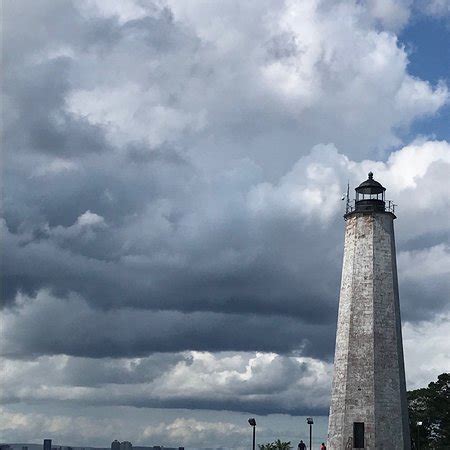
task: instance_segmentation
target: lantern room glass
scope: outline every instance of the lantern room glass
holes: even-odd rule
[[[357,190],[356,195],[356,201],[365,200],[378,200],[385,201],[385,192],[383,191],[379,193],[359,193]]]

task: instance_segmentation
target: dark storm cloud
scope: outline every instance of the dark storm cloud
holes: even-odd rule
[[[50,61],[33,65],[32,78],[28,71],[17,73],[13,71],[7,72],[4,82],[6,86],[5,93],[6,97],[13,105],[14,109],[9,126],[5,134],[5,144],[16,152],[25,151],[31,151],[47,153],[55,156],[66,157],[80,156],[86,152],[98,152],[104,150],[106,146],[102,130],[81,119],[74,118],[63,112],[64,98],[70,87],[68,79],[70,72],[71,59],[66,57],[59,57]]]
[[[5,112],[7,125],[4,138],[5,144],[10,151],[41,152],[60,157],[79,158],[83,153],[111,150],[105,141],[102,127],[90,125],[85,119],[68,114],[65,109],[66,96],[82,80],[89,77],[89,73],[83,73],[83,64],[77,65],[72,54],[79,52],[84,55],[86,63],[117,47],[131,45],[138,41],[146,52],[147,57],[155,57],[187,39],[180,28],[173,25],[173,19],[168,9],[163,9],[157,17],[150,17],[121,24],[115,18],[84,18],[72,2],[62,1],[56,5],[48,1],[28,2],[18,2],[6,1],[4,7],[5,21],[3,55],[6,69],[3,74],[3,93],[6,104]],[[112,72],[120,72],[127,68],[121,66],[121,61],[116,61],[110,68]]]
[[[140,361],[127,361],[127,364],[119,365],[116,360],[104,360],[99,364],[98,359],[76,358],[70,358],[65,366],[62,381],[70,385],[75,386],[98,387],[107,384],[134,384],[153,381],[172,368],[180,361],[189,361],[189,357],[178,354],[170,354],[157,354],[151,355]]]
[[[200,399],[196,397],[181,399],[167,399],[135,400],[126,405],[130,406],[152,408],[179,408],[198,409],[247,412],[250,411],[258,411],[258,415],[279,414],[290,414],[295,416],[299,416],[309,414],[323,416],[327,414],[329,409],[327,405],[315,406],[300,404],[294,405],[287,407],[285,403],[279,402],[271,396],[267,396],[267,398],[246,399],[240,398],[238,392],[235,398],[227,400],[220,399],[216,400],[212,399]]]
[[[402,288],[401,293],[401,297],[408,300],[408,307],[404,307],[404,311],[402,318],[409,321],[421,321],[425,317],[429,317],[430,311],[442,311],[447,309],[449,300],[447,295],[450,291],[450,282],[442,276],[429,277],[427,280],[414,281],[416,280],[407,279]]]
[[[301,348],[304,354],[325,358],[329,356],[332,350],[333,327],[296,318],[289,318],[275,315],[229,314],[205,312],[185,313],[170,311],[153,312],[130,309],[112,310],[108,312],[92,309],[83,301],[74,298],[62,300],[40,293],[34,301],[30,299],[16,311],[12,311],[6,315],[4,328],[5,344],[2,349],[5,356],[15,358],[30,358],[42,355],[62,354],[97,358],[110,357],[140,357],[156,352],[175,352],[193,349],[205,351],[219,351],[226,350],[245,351],[249,349],[260,351],[289,352]],[[47,322],[50,326],[43,326]]]
[[[433,246],[417,249],[413,247],[409,250],[399,254],[399,262],[402,268],[400,274],[401,285],[400,294],[401,298],[408,301],[407,307],[403,309],[403,316],[406,320],[413,321],[419,321],[428,316],[431,311],[445,311],[448,307],[448,294],[450,291],[450,278],[447,276],[448,272],[450,257],[450,246],[444,242]]]
[[[334,299],[338,281],[339,252],[324,240],[316,243],[303,242],[297,235],[300,230],[309,235],[311,230],[296,221],[279,221],[275,219],[261,225],[253,221],[237,223],[199,223],[194,238],[201,241],[182,242],[189,237],[188,224],[182,222],[184,214],[181,210],[178,216],[175,211],[170,218],[164,218],[175,230],[170,233],[176,246],[160,239],[150,240],[140,248],[131,247],[124,253],[122,230],[113,224],[95,227],[74,225],[67,227],[33,229],[34,233],[20,237],[5,230],[4,262],[5,287],[11,288],[10,297],[13,301],[15,292],[21,289],[30,293],[41,287],[53,288],[60,291],[79,292],[92,304],[103,308],[138,307],[149,309],[173,309],[187,311],[257,312],[263,314],[274,313],[305,317],[314,322],[330,320],[334,312],[327,310]],[[325,267],[335,278],[323,277]],[[266,238],[271,240],[265,249],[260,248]],[[313,252],[313,245],[320,253]],[[13,290],[14,280],[18,283]],[[305,260],[305,254],[311,255]]]

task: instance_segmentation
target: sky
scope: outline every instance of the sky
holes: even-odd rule
[[[307,437],[306,415],[315,416],[315,442],[325,441],[330,392],[344,231],[342,195],[349,181],[352,191],[372,170],[397,205],[396,236],[407,384],[409,389],[422,387],[450,368],[449,280],[450,140],[450,4],[448,0],[229,0],[7,1],[2,2],[2,149],[2,312],[0,441],[39,443],[50,436],[56,444],[106,446],[114,439],[129,440],[136,445],[245,448],[252,435],[246,419],[256,417],[258,443],[279,438],[296,442]]]

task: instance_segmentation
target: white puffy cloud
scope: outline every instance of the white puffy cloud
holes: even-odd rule
[[[221,421],[217,422],[209,422],[186,418],[179,418],[171,423],[163,423],[156,427],[152,426],[146,427],[143,432],[143,438],[148,439],[152,439],[157,442],[181,442],[190,447],[193,445],[203,445],[203,443],[214,443],[215,445],[232,446],[236,448],[241,448],[242,443],[248,436],[247,430],[240,425]]]
[[[81,226],[79,227],[90,226],[95,226],[102,225],[105,223],[103,217],[88,210],[87,211],[78,217],[77,220],[76,225]]]
[[[153,148],[165,143],[178,141],[185,132],[198,132],[204,127],[204,111],[192,112],[169,106],[160,96],[160,92],[157,87],[146,89],[129,83],[128,85],[112,88],[98,88],[94,90],[73,92],[67,99],[67,107],[69,112],[85,117],[91,124],[103,126],[106,134],[115,143],[123,145],[130,141],[144,141]]]
[[[420,279],[424,280],[436,277],[447,278],[450,274],[450,250],[447,245],[441,244],[421,250],[407,251],[401,252],[399,256],[399,263],[402,268],[401,274],[405,283]]]
[[[152,148],[168,142],[177,145],[183,141],[192,147],[189,153],[200,165],[209,160],[205,153],[213,154],[212,159],[249,155],[267,170],[273,170],[267,160],[274,150],[268,145],[275,137],[283,148],[280,158],[292,164],[298,154],[321,142],[332,142],[348,154],[369,155],[401,143],[397,129],[407,127],[418,117],[435,113],[448,99],[447,87],[443,84],[433,87],[426,81],[410,76],[407,71],[408,57],[392,32],[375,28],[372,20],[403,22],[409,2],[372,1],[365,8],[350,1],[334,3],[310,0],[301,2],[288,1],[275,4],[271,2],[222,2],[168,2],[172,18],[162,4],[153,7],[147,16],[154,26],[169,28],[173,36],[165,45],[158,42],[146,48],[147,31],[131,20],[129,39],[116,40],[108,52],[95,55],[101,65],[87,76],[80,77],[74,72],[76,83],[66,97],[66,111],[104,129],[111,142],[121,147],[131,142],[144,141]],[[244,146],[228,143],[228,133],[239,135],[244,131],[254,142]],[[81,69],[92,62],[93,55],[79,54],[73,66]],[[117,66],[118,57],[126,60],[123,66]],[[164,45],[160,51],[155,45]],[[265,136],[269,130],[273,137]]]
[[[367,3],[368,12],[374,19],[379,21],[385,28],[397,31],[406,24],[410,16],[412,3],[412,0],[369,0]]]
[[[194,352],[190,351],[179,354],[155,355],[142,358],[97,360],[64,356],[44,356],[30,361],[2,360],[3,403],[53,401],[79,404],[84,402],[97,405],[196,408],[204,409],[276,412],[325,411],[328,406],[328,395],[331,379],[331,365],[316,359],[300,356],[284,356],[273,353],[246,352],[228,353]]]
[[[450,332],[450,316],[447,314],[438,317],[432,321],[415,324],[405,324],[403,331],[403,336],[405,356],[405,366],[408,389],[415,389],[425,387],[432,381],[436,381],[438,375],[448,371],[450,355],[450,346],[448,337]]]

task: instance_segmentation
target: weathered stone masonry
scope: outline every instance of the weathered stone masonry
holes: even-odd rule
[[[331,405],[330,409],[328,446],[330,450],[353,448],[380,449],[410,449],[399,303],[393,221],[395,217],[393,213],[384,210],[384,187],[383,192],[383,205],[377,204],[371,211],[366,199],[364,208],[358,208],[358,201],[355,210],[346,215],[345,243],[337,330]],[[355,422],[364,428],[363,437],[364,447],[355,447]]]

